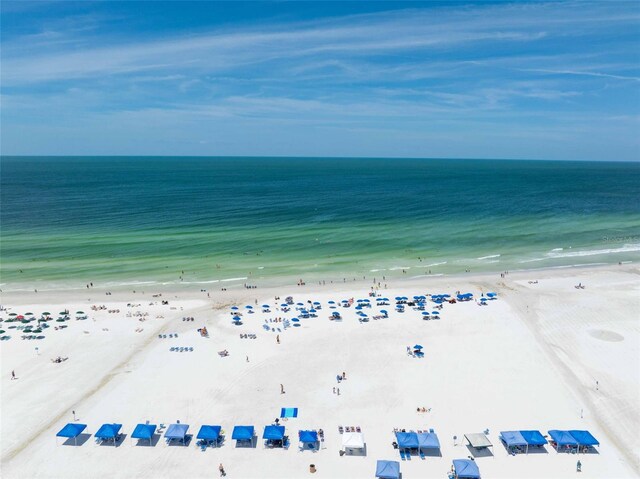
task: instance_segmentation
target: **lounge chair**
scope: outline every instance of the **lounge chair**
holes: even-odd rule
[[[401,448],[399,451],[401,459],[401,460],[405,461],[406,459],[406,457],[405,450]]]
[[[425,455],[423,451],[420,449],[418,450],[420,458],[423,460],[425,459]]]
[[[411,460],[411,450],[409,449],[407,449],[405,453],[406,457],[406,460],[409,461]]]

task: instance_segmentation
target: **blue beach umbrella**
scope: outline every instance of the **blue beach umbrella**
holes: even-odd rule
[[[248,309],[253,309],[253,306],[249,305],[246,305],[245,308]]]
[[[490,298],[492,298],[498,295],[494,292],[489,292],[488,294],[487,292],[487,296]]]
[[[283,303],[279,306],[283,307],[287,307],[290,306],[286,303]]]
[[[387,314],[389,313],[385,310],[380,310],[380,313],[382,313],[386,315]]]
[[[415,350],[419,350],[423,349],[423,346],[418,344],[417,344],[413,346],[414,351]]]
[[[231,310],[237,310],[240,309],[236,306],[233,306],[232,305]]]
[[[295,317],[290,320],[293,322],[299,322],[300,320],[296,317]]]
[[[264,308],[268,308],[271,307],[267,304],[263,304],[262,307]]]
[[[327,304],[336,304],[335,301],[331,300],[327,302],[329,303]]]
[[[439,315],[440,313],[436,311],[434,311],[433,310],[432,315]]]
[[[428,313],[430,312],[424,311],[423,310],[422,315],[427,316],[431,313]]]

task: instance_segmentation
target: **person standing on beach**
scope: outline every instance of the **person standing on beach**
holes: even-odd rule
[[[283,384],[280,384],[281,394],[284,394],[285,393]]]
[[[11,376],[11,380],[17,379],[16,378],[15,371],[13,370],[12,369]]]
[[[276,338],[277,344],[280,344],[280,339],[278,334]]]
[[[219,468],[220,476],[225,478],[226,474],[224,467],[222,463],[219,464]]]

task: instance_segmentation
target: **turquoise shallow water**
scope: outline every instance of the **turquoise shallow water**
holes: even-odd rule
[[[220,158],[27,158],[1,157],[1,280],[4,290],[69,285],[151,282],[223,285],[259,281],[282,282],[295,278],[336,280],[357,276],[403,276],[526,269],[640,260],[640,163],[553,162],[482,160]]]

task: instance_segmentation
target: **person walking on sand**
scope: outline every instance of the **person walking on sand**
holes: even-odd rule
[[[11,376],[11,380],[17,379],[16,378],[15,371],[13,370],[12,369]]]
[[[280,384],[281,394],[284,394],[285,393],[283,384]]]
[[[222,463],[219,464],[219,468],[220,476],[225,478],[226,474],[224,467]]]
[[[278,334],[276,338],[277,344],[280,344],[280,339]]]

